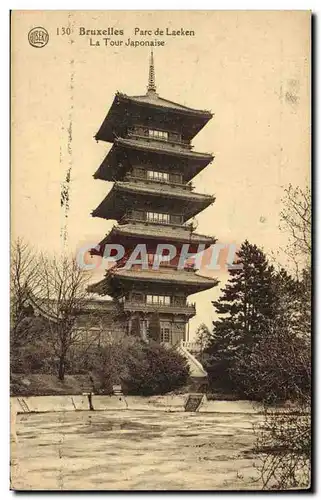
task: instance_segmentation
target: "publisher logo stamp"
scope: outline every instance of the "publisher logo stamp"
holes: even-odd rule
[[[30,30],[28,34],[28,40],[31,46],[38,48],[42,48],[43,47],[47,44],[49,39],[49,35],[46,29],[42,27],[35,27]]]

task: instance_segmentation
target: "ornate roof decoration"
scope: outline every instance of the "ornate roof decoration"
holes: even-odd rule
[[[182,134],[189,140],[193,138],[206,124],[214,116],[211,111],[192,108],[160,97],[156,91],[155,73],[154,58],[153,51],[151,51],[149,65],[149,70],[147,90],[145,95],[130,96],[124,93],[117,91],[112,104],[100,128],[95,136],[96,140],[101,140],[109,142],[113,142],[117,136],[122,136],[126,133],[125,120],[127,123],[131,116],[142,112],[146,114],[153,112],[155,116],[158,115],[158,121],[163,119],[164,113],[168,113],[174,120],[179,120],[182,124]]]
[[[147,89],[148,93],[155,93],[156,91],[155,77],[154,60],[153,55],[153,51],[151,51],[149,69],[149,76]]]

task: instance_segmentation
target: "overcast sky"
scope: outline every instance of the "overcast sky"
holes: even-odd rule
[[[309,182],[310,140],[309,80],[310,62],[310,18],[307,12],[97,12],[27,11],[13,13],[12,70],[12,236],[22,236],[40,249],[58,252],[62,249],[61,229],[64,224],[64,214],[60,206],[61,185],[69,165],[71,166],[70,208],[67,226],[68,249],[73,252],[82,245],[100,241],[113,225],[111,221],[91,217],[90,213],[103,199],[113,184],[92,178],[111,145],[93,139],[111,104],[117,90],[130,95],[143,95],[146,91],[150,48],[146,47],[125,47],[126,40],[164,40],[166,45],[154,48],[157,91],[163,97],[191,107],[211,110],[215,116],[193,141],[195,150],[213,153],[216,160],[193,180],[197,191],[216,195],[216,202],[198,216],[198,233],[215,235],[220,242],[240,244],[246,237],[269,252],[285,245],[285,236],[278,231],[279,216],[283,186],[291,183],[302,186]],[[218,288],[189,297],[196,301],[198,314],[191,322],[191,332],[203,321],[210,326],[215,314],[210,301],[218,297]],[[109,37],[124,43],[119,47],[105,46],[101,36],[93,36],[91,41],[101,40],[101,46],[90,46],[89,37],[79,35],[80,26],[89,29],[106,29],[110,27],[124,31],[124,35]],[[144,29],[194,30],[195,36],[134,37],[135,27]],[[37,25],[46,28],[49,34],[49,42],[44,48],[33,48],[28,41],[28,31]],[[69,26],[73,30],[70,36],[56,33]],[[224,283],[227,273],[221,272],[218,277]]]

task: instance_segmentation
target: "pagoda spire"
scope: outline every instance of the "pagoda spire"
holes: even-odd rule
[[[153,54],[153,50],[151,50],[150,60],[149,69],[149,73],[148,84],[147,89],[148,93],[156,93],[155,75],[154,62]]]

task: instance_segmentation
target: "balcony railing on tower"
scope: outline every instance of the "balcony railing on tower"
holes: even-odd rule
[[[146,301],[142,301],[130,299],[126,299],[119,303],[124,311],[140,311],[146,313],[150,313],[156,311],[160,313],[162,312],[166,313],[179,314],[186,314],[192,316],[196,314],[196,308],[195,303],[190,303],[186,302],[181,304],[174,303],[166,304],[159,304],[147,303]]]
[[[190,141],[185,140],[177,136],[173,137],[174,136],[170,133],[159,131],[159,134],[151,134],[151,132],[158,132],[158,131],[145,128],[130,128],[127,130],[127,134],[126,138],[138,140],[142,140],[155,143],[155,144],[160,143],[165,143],[170,145],[174,147],[177,146],[186,149],[190,150],[194,147],[190,143]]]
[[[154,184],[156,183],[165,184],[175,188],[183,189],[188,191],[192,191],[196,188],[195,187],[191,182],[187,183],[174,182],[174,181],[159,177],[160,178],[151,178],[146,175],[147,176],[141,175],[137,175],[133,173],[129,173],[124,177],[124,181],[131,182],[143,182],[149,184]]]

